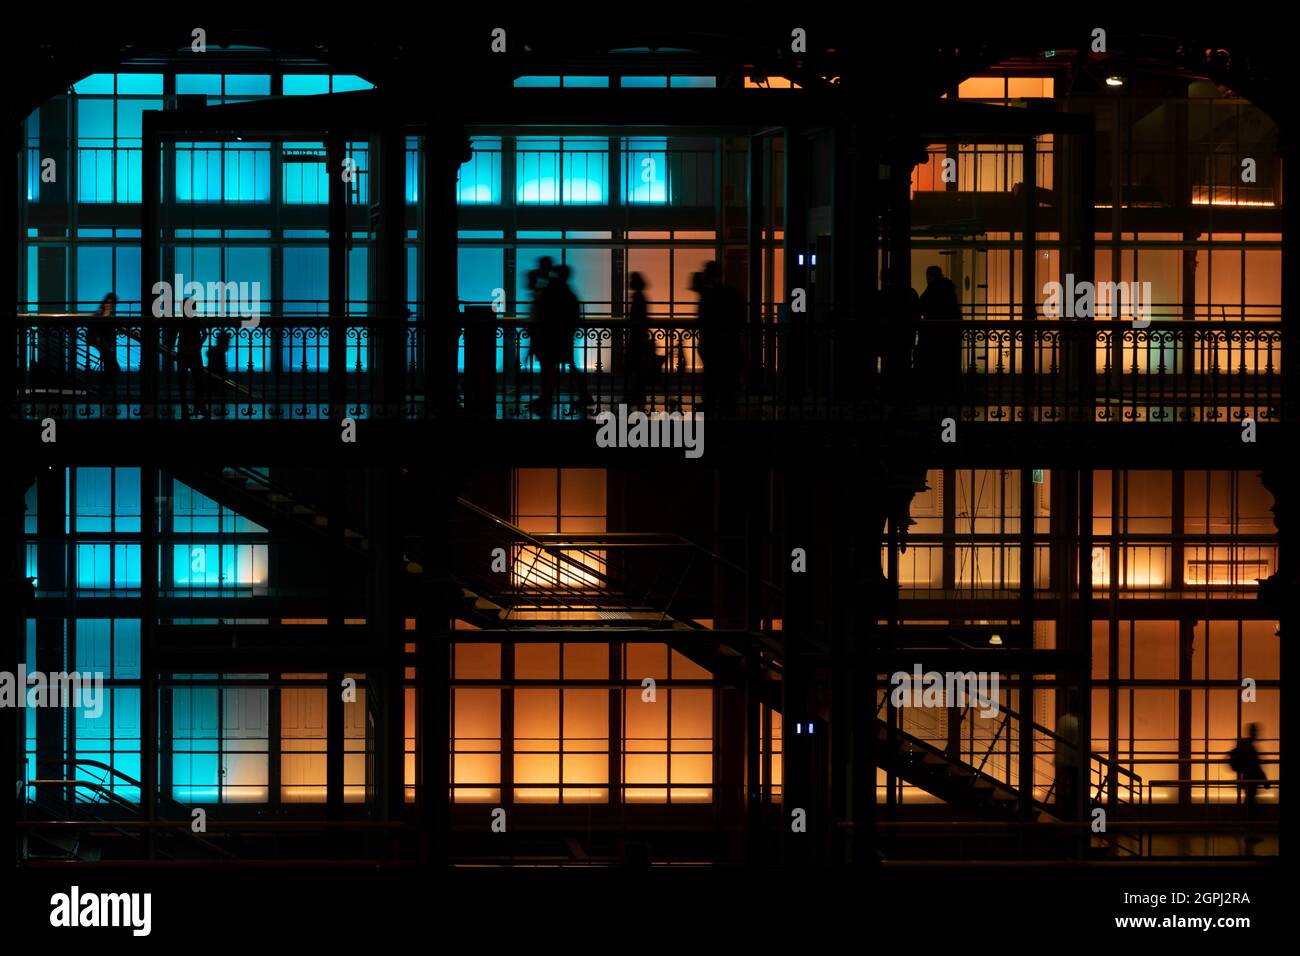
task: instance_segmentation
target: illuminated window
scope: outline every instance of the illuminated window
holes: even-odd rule
[[[459,642],[453,652],[451,759],[452,800],[456,803],[491,803],[505,799],[522,804],[607,803],[611,800],[611,771],[623,775],[614,798],[629,803],[707,803],[713,799],[713,675],[663,644],[629,644],[620,662],[621,647],[604,643],[521,643],[504,651],[513,661],[513,688],[475,685],[496,682],[502,675],[502,645]],[[510,770],[512,786],[502,792],[503,759]],[[510,735],[503,739],[508,706]],[[652,690],[644,682],[647,677],[655,682]],[[611,661],[617,678],[611,680]],[[618,758],[611,768],[611,752]]]
[[[78,758],[106,764],[118,773],[136,780],[140,780],[140,623],[138,619],[82,619],[76,621],[71,642],[75,647],[75,670],[83,675],[102,675],[105,685],[101,699],[95,707],[77,707],[72,712],[72,748]],[[105,786],[127,800],[139,802],[139,789],[118,777],[95,768],[85,775],[91,779],[102,779]],[[78,799],[95,801],[95,793],[78,791]]]
[[[140,203],[142,187],[142,114],[144,110],[162,110],[163,78],[161,74],[95,74],[74,85],[74,108],[77,118],[76,133],[78,201],[82,203]]]
[[[521,803],[595,803],[608,801],[609,691],[604,689],[551,688],[519,688],[514,690],[514,800]]]
[[[269,202],[271,187],[271,155],[269,142],[177,142],[175,146],[176,201],[213,203],[228,202]]]
[[[519,137],[517,141],[516,162],[516,201],[521,204],[586,205],[606,204],[608,195],[608,140],[595,137]]]
[[[268,798],[268,730],[267,715],[268,691],[264,688],[178,686],[172,690],[173,799],[189,803],[265,803]]]
[[[355,700],[345,700],[343,705],[344,731],[344,803],[364,803],[369,799],[373,791],[371,739],[368,728],[367,691],[365,686],[366,674],[353,673],[344,676],[356,681]]]
[[[326,707],[326,690],[322,688],[285,688],[279,691],[281,720],[280,735],[281,777],[280,798],[283,803],[325,803],[327,780],[326,758],[327,740]]]
[[[622,736],[624,800],[629,803],[708,803],[713,798],[713,693],[710,687],[676,687],[667,682],[674,678],[699,679],[700,669],[676,652],[657,644],[627,644],[623,678],[633,685],[624,690]],[[656,681],[652,700],[643,682],[647,677]]]
[[[958,97],[962,99],[1007,100],[1035,98],[1052,98],[1054,94],[1054,79],[1050,77],[1000,77],[974,77],[966,80],[959,84]]]
[[[760,741],[759,785],[765,802],[781,802],[783,792],[783,725],[781,713],[763,705],[762,710],[767,716],[767,720],[763,722],[763,731]]]
[[[542,536],[598,534],[606,530],[605,469],[515,469],[514,474],[514,523],[529,533]],[[567,590],[596,586],[606,569],[605,552],[599,548],[563,549],[559,555],[533,547],[517,547],[512,566],[513,583],[518,587]],[[584,572],[583,567],[592,569],[592,573]]]
[[[294,75],[285,74],[282,81],[284,95],[319,95],[369,89],[373,89],[374,85],[358,76],[349,74],[341,75],[307,74]]]
[[[464,205],[496,205],[501,203],[502,177],[502,150],[500,137],[473,136],[471,140],[472,156],[459,168],[457,186],[457,203]]]
[[[624,168],[622,177],[626,185],[625,199],[630,204],[665,204],[671,201],[669,177],[668,142],[666,137],[623,139]]]

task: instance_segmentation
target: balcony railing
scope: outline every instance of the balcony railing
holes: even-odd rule
[[[702,412],[711,418],[747,420],[870,419],[1132,423],[1280,421],[1283,407],[1282,327],[1274,322],[1167,321],[1136,329],[1128,322],[1078,321],[923,323],[915,330],[879,325],[769,322],[728,332],[703,328],[695,318],[653,321],[636,330],[623,320],[585,318],[549,368],[534,354],[537,326],[529,321],[458,314],[459,347],[448,324],[374,318],[262,317],[256,327],[245,327],[236,319],[204,319],[202,351],[185,357],[176,342],[185,321],[60,315],[18,316],[18,405],[25,418],[171,418],[199,415],[230,419],[308,420],[422,417],[452,413],[483,419],[574,418],[623,404],[650,412]],[[106,321],[115,344],[105,364],[107,338]],[[230,337],[222,358],[218,335]]]

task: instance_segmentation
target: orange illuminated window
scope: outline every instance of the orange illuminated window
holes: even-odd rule
[[[606,493],[604,469],[516,469],[514,473],[513,521],[521,528],[545,541],[563,542],[565,536],[600,534],[606,530]],[[557,554],[537,547],[524,546],[516,548],[511,567],[513,584],[519,588],[570,592],[598,585],[606,568],[604,550],[590,547],[563,549]]]
[[[636,685],[624,689],[622,733],[624,800],[629,803],[707,803],[713,799],[713,695],[712,688],[672,686],[664,681],[697,679],[702,669],[666,646],[629,644],[625,660],[625,680]],[[655,683],[646,684],[647,677]]]
[[[609,691],[604,689],[552,688],[522,688],[514,690],[514,800],[520,803],[599,803],[608,801]]]
[[[477,688],[457,687],[452,689],[451,728],[452,735],[451,774],[454,801],[458,803],[494,802],[500,800],[501,748],[501,690],[496,688]]]
[[[326,798],[326,690],[322,688],[285,688],[280,691],[281,727],[281,776],[280,798],[283,803],[323,803]]]
[[[355,701],[344,700],[344,803],[364,803],[372,789],[370,737],[368,730],[365,679],[365,674],[349,674],[345,676],[357,681]]]
[[[713,797],[714,727],[712,673],[664,644],[611,645],[605,642],[527,642],[505,649],[505,666],[500,645],[458,645],[453,653],[451,768],[454,803],[506,801],[533,804],[609,803],[612,798],[633,803],[708,803]],[[517,684],[508,688],[471,685],[512,677]],[[623,775],[616,788],[610,774]]]

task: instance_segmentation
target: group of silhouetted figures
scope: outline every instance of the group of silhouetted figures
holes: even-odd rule
[[[194,415],[208,417],[207,379],[211,376],[223,381],[227,372],[227,356],[232,338],[231,329],[220,327],[210,329],[197,319],[198,300],[190,299],[185,302],[183,310],[185,318],[167,330],[163,344],[169,353],[168,360],[174,363],[182,416],[190,417],[190,398],[194,405]],[[115,403],[121,371],[117,358],[118,327],[115,320],[117,296],[108,292],[91,318],[86,335],[87,342],[98,353],[100,366],[100,386],[105,403]],[[203,344],[210,334],[213,342],[207,349],[207,363],[205,368],[203,354]],[[114,415],[117,406],[108,404],[105,411]]]
[[[587,383],[584,343],[575,357],[573,340],[582,331],[581,304],[570,286],[571,272],[567,265],[554,263],[550,257],[542,257],[527,275],[527,287],[533,295],[531,350],[541,369],[541,393],[527,405],[539,417],[550,417],[561,377],[561,366],[568,366],[568,390],[573,399],[569,407],[570,415],[587,416],[596,404]],[[722,413],[733,410],[740,381],[745,308],[741,294],[723,282],[717,261],[709,261],[701,272],[693,274],[690,287],[699,297],[699,316],[694,338],[703,373],[702,401],[696,405],[696,411]],[[644,408],[669,356],[659,354],[650,325],[646,281],[638,271],[627,278],[630,291],[624,364],[627,384],[624,399],[633,408]]]
[[[568,365],[570,393],[574,397],[569,409],[572,414],[586,416],[595,402],[587,386],[585,364],[585,347],[581,358],[574,357],[574,337],[581,329],[581,304],[569,284],[570,268],[564,264],[556,265],[550,257],[541,257],[536,267],[527,273],[527,287],[533,296],[532,318],[534,323],[530,337],[531,351],[541,368],[541,394],[529,403],[530,409],[543,417],[549,417],[558,383],[561,365]]]
[[[919,398],[911,390],[923,386],[927,400],[950,405],[957,395],[961,363],[961,310],[957,289],[937,265],[928,268],[925,293],[889,282],[879,291],[883,326],[879,334],[882,382],[886,400],[901,403]],[[570,415],[587,416],[595,409],[586,371],[586,335],[575,357],[575,337],[583,331],[581,303],[572,288],[570,267],[543,256],[527,274],[527,287],[532,295],[531,351],[540,368],[540,393],[527,404],[540,418],[551,415],[566,367]],[[691,276],[690,289],[700,297],[694,338],[702,379],[695,410],[724,416],[734,412],[746,354],[746,305],[739,291],[723,282],[718,262],[711,261]],[[165,368],[173,366],[182,416],[208,416],[208,385],[225,379],[231,331],[223,327],[210,328],[197,318],[198,302],[192,298],[184,303],[184,318],[168,324],[163,339]],[[679,363],[683,361],[682,341],[669,341],[665,354],[660,354],[650,327],[646,280],[635,271],[627,278],[630,291],[624,355],[625,399],[630,406],[644,409],[676,346]],[[90,318],[86,341],[99,353],[101,390],[107,411],[114,410],[121,370],[117,358],[116,296],[110,292]],[[205,366],[203,345],[211,337]],[[678,402],[667,401],[670,411]]]
[[[913,288],[892,283],[887,279],[879,294],[884,327],[881,337],[881,377],[886,400],[910,401],[924,397],[910,394],[913,388],[924,388],[926,400],[942,405],[952,405],[959,396],[962,344],[960,299],[955,285],[939,266],[929,266],[926,271],[927,287],[919,296]]]

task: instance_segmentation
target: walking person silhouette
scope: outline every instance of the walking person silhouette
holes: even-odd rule
[[[627,401],[630,408],[643,409],[646,403],[648,390],[658,371],[659,360],[648,326],[648,302],[644,292],[646,285],[644,278],[639,272],[632,272],[628,280],[632,295],[628,316],[625,359],[627,379]]]
[[[120,375],[120,367],[116,355],[116,329],[113,324],[116,308],[117,296],[111,292],[105,295],[92,317],[86,336],[87,343],[95,348],[99,355],[101,374],[100,378],[101,392],[112,403],[115,396]],[[111,405],[111,410],[105,409],[105,414],[117,414],[116,404]]]
[[[1256,804],[1258,791],[1261,787],[1268,788],[1272,786],[1272,782],[1267,779],[1255,742],[1258,738],[1260,727],[1259,723],[1249,723],[1246,737],[1239,739],[1236,745],[1228,754],[1228,762],[1231,769],[1237,774],[1239,794],[1244,792],[1246,807],[1246,824],[1245,842],[1250,845],[1263,839],[1253,832],[1252,825],[1256,816]]]
[[[558,369],[558,351],[553,340],[553,323],[548,311],[549,302],[545,294],[552,278],[553,261],[548,255],[538,258],[537,266],[528,272],[526,277],[527,287],[533,297],[530,334],[530,352],[540,365],[541,383],[541,394],[528,403],[529,409],[541,417],[549,418],[551,414],[551,404],[555,388]]]

